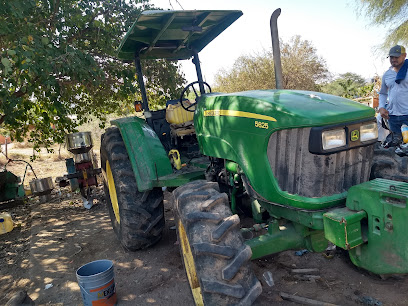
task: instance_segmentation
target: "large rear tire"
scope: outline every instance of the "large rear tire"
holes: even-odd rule
[[[108,209],[114,231],[121,243],[127,250],[134,251],[146,248],[158,242],[161,238],[165,223],[163,201],[163,191],[159,188],[155,188],[151,190],[143,192],[139,192],[126,148],[118,128],[113,127],[108,129],[101,137],[101,162],[104,173],[104,187]]]
[[[381,178],[398,181],[408,182],[408,156],[400,156],[395,153],[395,147],[390,148],[386,149],[381,147],[379,143],[375,143],[374,152],[371,170],[370,179]]]
[[[262,292],[262,287],[252,271],[250,260],[252,252],[249,246],[245,245],[239,228],[240,222],[238,215],[232,215],[228,201],[228,196],[224,193],[220,193],[217,183],[202,181],[195,181],[178,188],[173,192],[178,235],[182,257],[195,304],[200,305],[251,305]]]

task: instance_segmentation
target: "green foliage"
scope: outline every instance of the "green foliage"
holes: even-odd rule
[[[374,24],[383,25],[390,29],[387,37],[382,47],[389,47],[389,46],[401,43],[407,45],[408,43],[408,0],[359,0],[361,6],[365,9],[368,16],[371,17]]]
[[[41,145],[48,146],[54,142],[63,143],[65,134],[76,130],[77,126],[87,122],[91,114],[103,120],[108,114],[124,110],[136,99],[137,84],[133,65],[120,62],[115,58],[116,50],[124,34],[134,21],[141,10],[148,8],[148,2],[141,0],[90,0],[86,1],[74,0],[15,0],[0,2],[0,76],[1,80],[0,95],[0,124],[10,131],[12,137],[20,140],[27,135],[30,126],[35,128],[28,135],[37,147]],[[158,62],[150,61],[145,69],[147,89],[154,104],[160,104],[164,98],[176,96],[174,91],[178,90],[184,80],[176,64],[162,61]],[[175,88],[167,92],[161,88]]]
[[[359,75],[354,73],[348,72],[349,73],[342,74],[337,78],[333,81],[326,84],[321,87],[321,91],[327,93],[351,99],[361,97],[366,97],[372,95],[373,91],[374,83],[366,83],[363,77]]]
[[[287,43],[281,42],[281,58],[283,74],[283,87],[286,89],[297,89],[310,90],[314,91],[319,89],[319,83],[327,79],[328,73],[327,67],[325,61],[316,54],[316,50],[308,40],[302,40],[300,36],[295,36]],[[275,88],[275,77],[272,51],[264,51],[263,53],[253,56],[242,56],[237,59],[230,71],[224,70],[217,72],[215,79],[217,91],[231,92],[258,89],[270,89]]]
[[[167,100],[178,99],[184,87],[186,80],[178,65],[174,62],[163,60],[142,60],[143,70],[143,74],[148,80],[146,88],[149,104],[149,108],[155,110],[164,108]],[[138,99],[141,100],[141,95],[138,95]]]

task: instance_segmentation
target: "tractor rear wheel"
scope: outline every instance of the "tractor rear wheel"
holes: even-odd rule
[[[195,304],[200,305],[251,305],[262,292],[262,287],[252,271],[250,260],[252,252],[249,246],[245,245],[240,230],[240,221],[238,215],[233,215],[229,207],[228,196],[224,193],[220,193],[217,183],[202,181],[195,181],[178,188],[173,193],[175,206],[176,224],[182,257]]]
[[[398,181],[408,182],[408,156],[400,156],[395,153],[395,147],[389,148],[388,149],[384,148],[377,142],[374,147],[374,154],[371,168],[370,179],[381,178]]]
[[[106,130],[106,133],[101,136],[101,162],[104,175],[104,187],[107,204],[113,228],[122,245],[128,250],[133,251],[146,248],[158,242],[161,238],[165,223],[163,201],[163,191],[159,188],[155,188],[151,190],[143,192],[139,192],[123,139],[118,128],[113,127]]]

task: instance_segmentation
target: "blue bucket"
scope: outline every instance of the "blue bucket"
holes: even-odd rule
[[[113,262],[109,260],[98,260],[86,264],[79,268],[76,272],[78,283],[81,290],[83,301],[85,306],[111,305],[115,305],[117,300],[115,287],[114,276]]]

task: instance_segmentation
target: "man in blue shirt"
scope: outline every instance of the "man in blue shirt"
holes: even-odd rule
[[[379,95],[379,112],[381,117],[388,120],[390,128],[394,135],[401,138],[402,136],[401,131],[401,127],[404,123],[408,125],[408,76],[407,72],[408,64],[408,60],[406,60],[406,51],[404,47],[399,45],[396,45],[389,50],[389,57],[391,65],[390,69],[385,72],[382,79],[382,83]],[[385,106],[388,98],[387,110]]]

